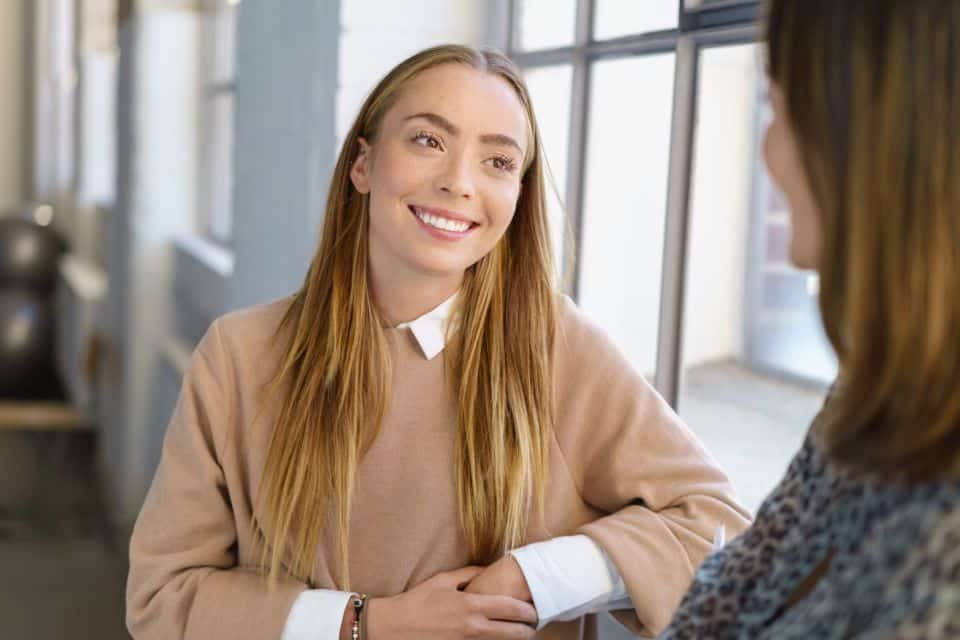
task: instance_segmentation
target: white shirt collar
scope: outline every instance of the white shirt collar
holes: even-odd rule
[[[430,361],[444,350],[445,344],[447,323],[455,300],[456,293],[434,309],[411,321],[397,325],[396,329],[409,328],[417,341],[425,357]]]

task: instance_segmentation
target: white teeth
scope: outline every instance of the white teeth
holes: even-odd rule
[[[425,213],[418,208],[414,207],[414,211],[418,218],[427,224],[436,228],[443,230],[461,233],[469,229],[471,223],[455,221]]]

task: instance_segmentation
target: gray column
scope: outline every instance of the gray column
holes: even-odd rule
[[[315,248],[331,171],[335,160],[335,112],[340,33],[340,0],[306,0],[286,2],[244,1],[241,6],[238,32],[233,249],[236,260],[227,301],[231,307],[241,307],[288,295],[300,285]]]

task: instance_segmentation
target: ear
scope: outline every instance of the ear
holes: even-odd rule
[[[370,146],[365,138],[358,138],[359,148],[358,154],[351,167],[350,174],[351,181],[358,192],[362,194],[366,194],[370,192],[370,179],[369,175],[370,165]]]

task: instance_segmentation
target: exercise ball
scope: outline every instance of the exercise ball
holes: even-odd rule
[[[53,229],[21,218],[1,218],[0,223],[0,289],[10,287],[28,288],[40,292],[50,293],[55,286],[58,260],[65,249],[63,242]]]
[[[54,367],[53,362],[54,318],[50,296],[23,288],[0,289],[0,398],[26,398],[41,395],[50,388]]]

